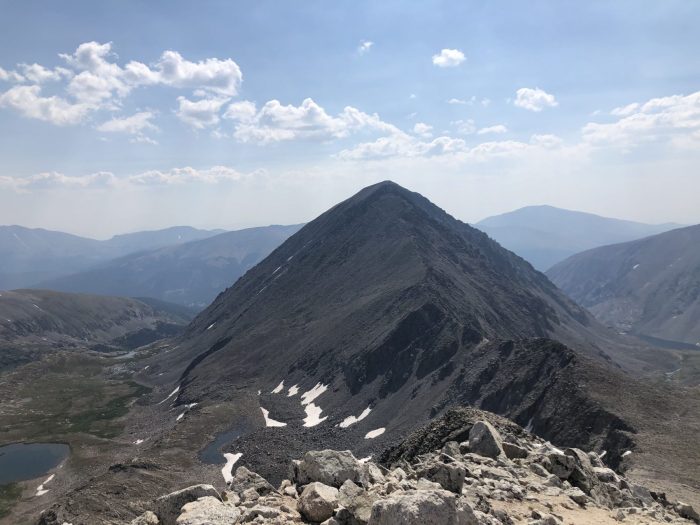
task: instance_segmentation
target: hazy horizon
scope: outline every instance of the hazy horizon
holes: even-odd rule
[[[308,2],[298,5],[272,3],[182,2],[133,4],[126,10],[120,2],[17,3],[4,6],[0,55],[0,223],[59,230],[97,238],[132,231],[160,229],[174,225],[227,229],[306,222],[369,184],[389,179],[422,194],[457,218],[469,223],[529,205],[544,204],[643,223],[700,223],[697,201],[700,190],[700,62],[699,3],[679,0],[662,3],[592,2],[575,6],[549,2],[429,2],[418,5],[393,2]]]

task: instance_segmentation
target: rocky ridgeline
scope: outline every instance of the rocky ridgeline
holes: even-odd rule
[[[306,523],[329,525],[474,525],[478,524],[503,525],[522,523],[533,525],[647,523],[699,523],[698,513],[690,505],[669,502],[664,494],[655,493],[632,483],[605,465],[598,454],[574,448],[559,449],[495,415],[471,409],[457,409],[418,432],[384,455],[384,465],[356,459],[350,451],[310,451],[290,465],[289,477],[276,489],[259,475],[242,466],[237,469],[226,491],[219,493],[212,485],[195,485],[156,499],[150,510],[132,521],[130,525],[229,525],[247,523],[286,525]],[[421,452],[430,443],[442,443],[436,451]],[[42,525],[55,525],[49,517],[45,515]]]
[[[416,454],[406,453],[417,441],[398,449],[400,458],[385,466],[356,459],[350,451],[312,451],[292,463],[288,479],[276,489],[260,476],[244,467],[238,468],[226,491],[219,493],[212,485],[197,485],[158,498],[151,510],[132,521],[131,525],[225,525],[243,523],[289,524],[318,523],[325,525],[399,525],[407,524],[464,525],[481,524],[504,525],[518,523],[554,525],[568,523],[698,523],[698,516],[692,507],[681,503],[671,504],[666,497],[634,484],[604,465],[598,454],[573,448],[561,450],[523,431],[516,437],[510,428],[504,429],[505,438],[489,421],[481,420],[452,434],[469,436],[466,441],[446,441],[439,451]]]

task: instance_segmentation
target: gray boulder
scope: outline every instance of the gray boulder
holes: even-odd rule
[[[237,469],[235,474],[229,485],[230,490],[244,500],[258,499],[250,496],[251,492],[256,492],[258,497],[267,495],[276,492],[273,486],[262,477],[256,473],[249,470],[242,466]]]
[[[339,502],[352,516],[353,520],[349,520],[361,525],[365,525],[369,520],[373,504],[378,498],[377,496],[368,492],[351,481],[349,480],[344,482],[339,491]]]
[[[130,523],[130,525],[159,525],[160,522],[156,514],[150,511],[146,511],[146,512],[139,516],[133,519]]]
[[[501,437],[497,430],[487,421],[478,421],[472,427],[469,434],[469,444],[470,452],[483,456],[495,459],[505,457]]]
[[[307,519],[313,522],[322,522],[332,517],[335,509],[338,507],[338,489],[318,482],[312,482],[305,487],[298,501],[297,510]]]
[[[555,451],[550,453],[547,457],[549,461],[544,465],[551,473],[563,480],[568,479],[574,469],[575,461],[572,456]]]
[[[338,488],[348,479],[364,486],[368,484],[366,467],[356,459],[350,451],[343,451],[323,450],[307,452],[301,461],[293,461],[291,468],[291,478],[297,485],[305,485],[312,482],[318,482]]]
[[[407,525],[411,524],[432,525],[477,525],[478,521],[472,509],[464,500],[459,499],[452,493],[445,491],[407,491],[376,502],[373,506],[368,525]]]
[[[464,483],[465,477],[467,472],[464,466],[459,463],[446,463],[439,461],[429,463],[416,471],[417,477],[425,478],[433,482],[439,483],[445,490],[459,494],[461,493]]]
[[[229,505],[223,503],[216,498],[209,496],[205,496],[193,502],[187,503],[182,507],[180,516],[176,520],[177,525],[209,525],[215,523],[228,524],[235,523],[240,517],[241,513],[236,507]]]
[[[509,459],[522,459],[528,457],[528,450],[525,448],[517,444],[508,442],[503,442],[502,446],[505,454]]]
[[[208,496],[221,500],[220,493],[211,485],[202,484],[198,485],[194,485],[158,498],[155,503],[155,513],[159,518],[161,525],[176,525],[182,508],[186,504]]]

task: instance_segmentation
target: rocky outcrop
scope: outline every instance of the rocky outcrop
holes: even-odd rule
[[[631,483],[620,474],[605,466],[599,454],[572,448],[560,449],[508,423],[502,427],[497,419],[472,421],[468,432],[450,432],[449,437],[467,438],[462,441],[448,440],[435,450],[421,453],[394,454],[394,460],[383,464],[358,461],[350,451],[311,451],[290,466],[291,479],[283,481],[278,489],[244,467],[238,468],[227,490],[220,495],[208,485],[190,487],[158,499],[155,506],[158,521],[132,522],[165,525],[228,525],[250,523],[281,525],[304,524],[343,525],[509,525],[520,523],[531,525],[560,525],[577,522],[611,524],[622,522],[656,524],[698,522],[698,513],[690,506],[681,502],[670,503],[663,494],[656,494]],[[415,451],[414,446],[397,450]],[[156,517],[146,513],[140,519]]]

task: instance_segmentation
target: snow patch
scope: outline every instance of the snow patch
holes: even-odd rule
[[[287,425],[286,423],[277,421],[269,417],[269,411],[261,407],[261,410],[263,414],[265,421],[267,427],[283,427]]]
[[[272,273],[272,275],[274,275],[283,267],[281,266],[277,267]]]
[[[179,392],[180,388],[179,384],[165,399],[158,403],[158,404],[162,404],[163,403]]]
[[[286,397],[292,397],[296,395],[299,391],[298,385],[293,385],[293,386],[289,388],[288,396]]]
[[[368,416],[371,412],[371,408],[367,407],[359,416],[348,416],[338,425],[342,428],[346,428],[362,420]]]
[[[634,270],[636,270],[640,265],[641,264],[636,264],[631,268]]]
[[[43,496],[44,494],[48,493],[49,489],[45,489],[45,485],[51,481],[55,476],[55,474],[52,474],[41,484],[37,487],[36,494],[37,498],[39,496]]]
[[[207,327],[206,331],[207,330],[210,330],[211,329],[215,326],[216,322],[215,322],[211,324]]]
[[[525,428],[526,431],[531,432],[532,432],[533,426],[533,422],[534,418],[530,418]]]
[[[133,443],[136,445],[138,445],[144,442],[144,439],[138,439]]]
[[[302,394],[301,399],[301,405],[308,405],[322,394],[327,390],[328,386],[321,383],[317,383],[312,389]]]
[[[372,458],[372,456],[371,455],[364,458],[359,459],[358,461],[361,463],[365,463],[369,462]]]
[[[371,431],[369,432],[365,435],[365,439],[372,439],[377,437],[381,435],[385,432],[385,428],[383,427]]]
[[[270,392],[273,394],[277,394],[281,392],[284,388],[284,380],[280,382],[281,383]]]
[[[305,406],[306,417],[304,419],[303,427],[312,427],[317,425],[326,420],[328,416],[321,418],[320,416],[322,412],[322,408],[312,403],[310,403]]]
[[[187,411],[183,412],[177,416],[176,421],[180,421],[184,416],[186,412]]]
[[[221,472],[226,483],[232,482],[233,478],[232,469],[236,462],[242,457],[242,453],[235,453],[237,454],[229,453],[224,453],[224,457],[226,460],[226,464],[222,467]]]
[[[626,451],[620,456],[624,458],[625,457],[630,456],[628,455],[632,454],[632,451],[628,450]]]

